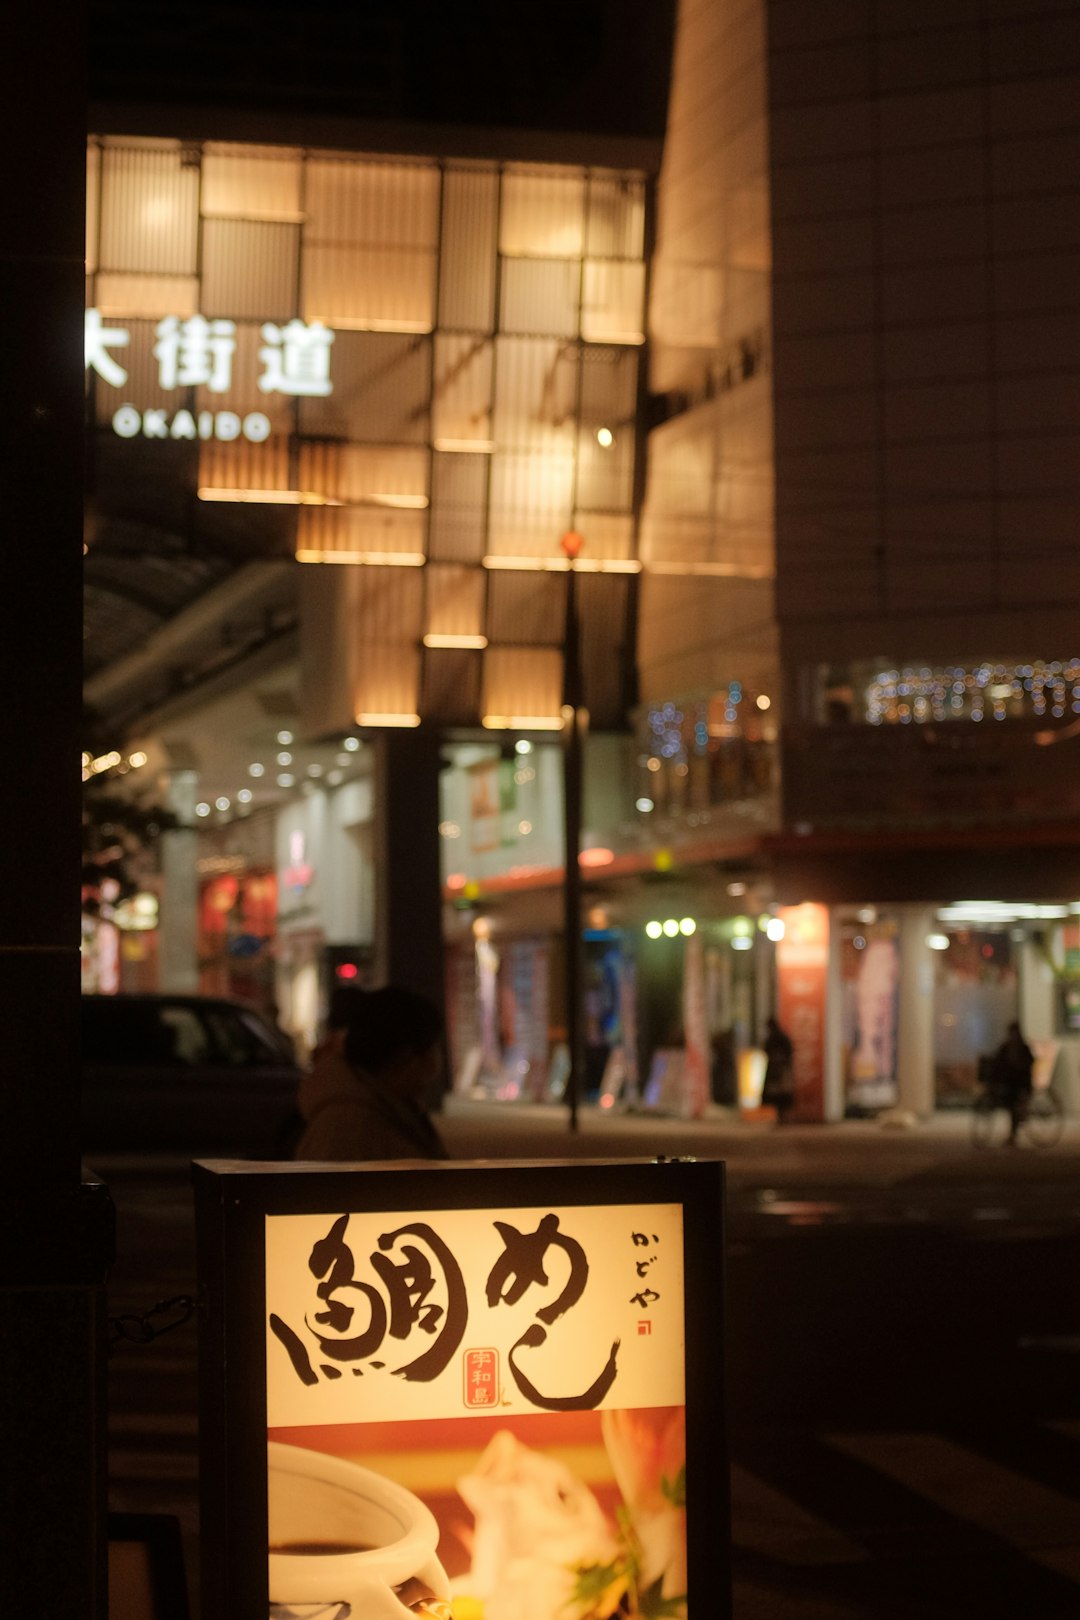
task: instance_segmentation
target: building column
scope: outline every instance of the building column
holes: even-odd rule
[[[418,729],[383,732],[376,741],[375,929],[377,982],[398,984],[425,995],[442,1010],[445,1001],[439,820],[440,739],[436,730]]]
[[[1056,1001],[1058,992],[1053,972],[1036,941],[1028,935],[1018,949],[1018,1017],[1025,1039],[1054,1039],[1056,1031]]]
[[[844,1032],[843,1023],[842,938],[839,909],[832,907],[829,914],[828,958],[826,985],[824,1097],[824,1118],[826,1122],[843,1120],[846,1108],[846,1095],[843,1042]]]
[[[935,1105],[934,1052],[934,976],[933,953],[926,942],[934,921],[934,908],[922,905],[896,906],[900,925],[900,975],[897,1044],[898,1105],[922,1118],[932,1117]]]
[[[199,985],[197,942],[198,915],[197,836],[195,825],[195,808],[199,777],[194,769],[179,769],[167,773],[165,806],[176,818],[176,824],[163,832],[161,839],[162,890],[159,927],[160,986],[162,990],[182,994],[198,993]]]

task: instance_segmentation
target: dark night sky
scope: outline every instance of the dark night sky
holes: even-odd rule
[[[223,106],[245,111],[571,132],[580,131],[660,139],[664,130],[675,0],[467,0],[441,5],[434,0],[253,0],[155,0],[90,0],[90,101]]]

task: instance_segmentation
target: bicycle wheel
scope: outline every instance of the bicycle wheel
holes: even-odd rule
[[[1064,1127],[1064,1111],[1059,1099],[1047,1089],[1034,1092],[1029,1101],[1025,1118],[1020,1127],[1021,1134],[1031,1146],[1038,1148],[1052,1147],[1060,1140]]]
[[[972,1139],[974,1147],[985,1148],[1003,1144],[1008,1134],[1009,1126],[1009,1111],[1001,1107],[996,1099],[987,1093],[976,1098],[972,1108]]]

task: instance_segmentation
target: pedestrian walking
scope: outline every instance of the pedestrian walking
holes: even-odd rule
[[[778,1123],[783,1125],[794,1102],[794,1088],[792,1064],[793,1054],[793,1042],[774,1017],[768,1017],[766,1025],[766,1030],[762,1045],[766,1058],[766,1067],[762,1092],[762,1102],[776,1109]]]
[[[1007,1145],[1018,1146],[1018,1130],[1026,1115],[1031,1094],[1034,1054],[1024,1039],[1018,1022],[1008,1024],[1005,1038],[994,1057],[992,1072],[992,1083],[1009,1109],[1010,1117],[1010,1130]]]

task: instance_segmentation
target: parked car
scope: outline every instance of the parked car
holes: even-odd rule
[[[194,1155],[274,1157],[283,1126],[295,1104],[300,1071],[283,1035],[254,1008],[223,998],[166,994],[124,994],[82,997],[83,1147],[87,1150],[181,1149]]]

